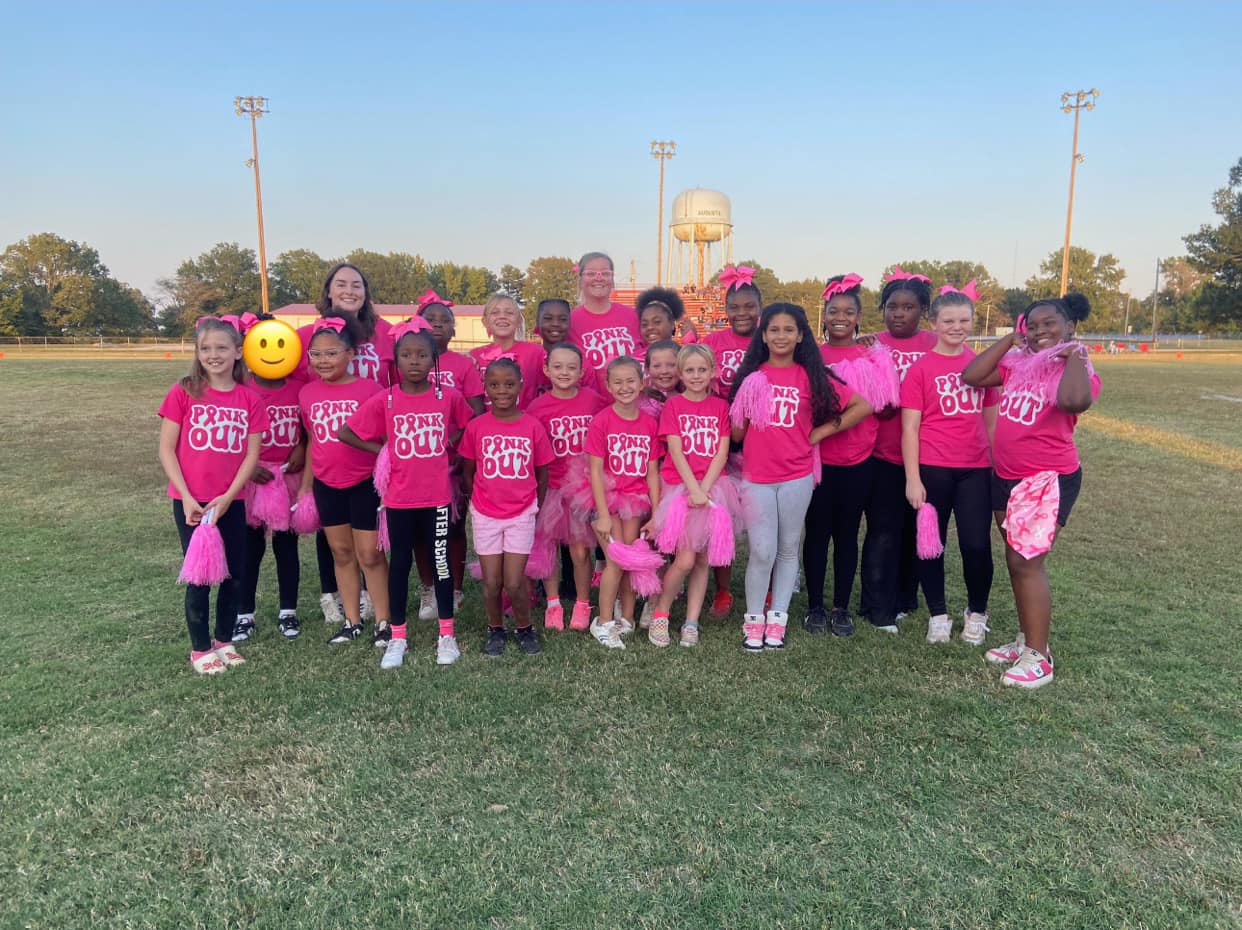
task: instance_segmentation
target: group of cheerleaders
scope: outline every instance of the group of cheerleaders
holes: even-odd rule
[[[955,519],[967,597],[958,639],[984,647],[993,570],[990,526],[999,526],[1019,620],[1016,639],[985,651],[1006,685],[1034,689],[1053,680],[1047,556],[1079,493],[1081,470],[1073,438],[1076,419],[1097,397],[1101,384],[1074,332],[1090,308],[1080,295],[1038,300],[1023,312],[1014,330],[977,355],[968,346],[976,296],[971,285],[933,290],[929,279],[894,269],[880,291],[884,331],[861,336],[860,276],[830,277],[823,293],[821,344],[798,305],[763,302],[750,268],[728,266],[721,275],[728,327],[699,336],[674,289],[649,288],[632,307],[613,302],[613,262],[593,251],[577,264],[580,304],[548,299],[537,307],[537,342],[524,340],[521,310],[511,296],[493,295],[482,312],[491,343],[464,355],[449,349],[455,334],[452,302],[427,291],[414,318],[395,326],[377,317],[363,272],[347,263],[331,269],[317,304],[322,318],[302,328],[303,359],[289,377],[271,380],[246,371],[241,345],[252,316],[201,318],[191,372],[170,389],[161,407],[160,456],[188,569],[198,528],[211,526],[223,542],[214,631],[209,622],[211,585],[189,574],[185,608],[194,671],[213,675],[245,662],[235,645],[253,635],[258,570],[270,540],[276,566],[281,634],[298,636],[298,533],[316,532],[323,613],[337,645],[359,640],[367,620],[387,670],[405,661],[410,573],[417,567],[423,587],[418,617],[438,620],[436,661],[448,665],[460,658],[454,622],[468,570],[480,579],[488,627],[482,654],[499,657],[511,638],[526,655],[542,651],[532,616],[531,578],[543,584],[545,631],[586,631],[606,648],[621,649],[637,624],[655,647],[670,645],[670,610],[685,597],[679,644],[693,647],[713,574],[715,617],[731,612],[730,571],[739,534],[747,538],[741,646],[751,654],[785,649],[790,605],[802,565],[807,595],[804,631],[846,637],[856,632],[850,605],[864,517],[860,612],[874,629],[895,634],[922,589],[929,612],[927,642],[948,643],[956,621],[946,605],[943,552],[950,515]],[[478,562],[467,567],[467,521]],[[830,547],[833,571],[830,600],[824,595]]]

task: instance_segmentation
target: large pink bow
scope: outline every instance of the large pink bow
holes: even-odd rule
[[[390,334],[395,346],[405,334],[423,331],[432,331],[432,326],[423,317],[414,317],[393,327]]]
[[[417,299],[417,307],[419,314],[428,306],[434,304],[438,304],[450,308],[456,305],[453,301],[443,298],[434,291],[434,289],[429,288]]]
[[[976,279],[971,279],[963,288],[959,289],[949,285],[945,285],[939,289],[939,294],[944,295],[950,293],[961,293],[972,301],[979,301],[980,295],[976,288]]]
[[[928,277],[920,274],[905,273],[902,269],[900,265],[895,265],[893,271],[883,279],[885,283],[900,280],[914,280],[921,281],[930,285],[932,280]]]
[[[220,320],[230,325],[241,334],[245,335],[249,328],[259,322],[259,318],[249,311],[239,315],[227,314],[219,316]]]
[[[346,325],[344,319],[337,317],[326,317],[315,321],[312,328],[312,334],[326,329],[339,333],[343,331]]]
[[[856,274],[851,273],[844,276],[841,281],[830,282],[823,291],[822,300],[827,301],[837,294],[844,294],[863,283],[863,278]]]
[[[719,283],[727,290],[745,286],[753,286],[754,269],[747,266],[740,266],[726,265],[719,275]]]

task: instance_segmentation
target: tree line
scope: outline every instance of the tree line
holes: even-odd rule
[[[190,331],[199,315],[255,310],[261,305],[259,267],[254,251],[234,243],[219,243],[196,257],[183,260],[172,276],[161,279],[155,300],[113,277],[92,246],[42,232],[8,246],[0,256],[0,336],[84,336],[159,335],[175,339]],[[365,270],[376,303],[414,303],[429,287],[459,304],[479,304],[500,289],[524,304],[529,319],[541,299],[558,297],[572,300],[577,288],[571,257],[537,257],[523,268],[507,263],[496,273],[485,267],[428,261],[416,254],[357,249],[339,259],[325,258],[308,249],[281,252],[268,266],[271,307],[316,301],[329,268],[341,259]],[[1188,254],[1160,262],[1161,287],[1154,297],[1158,329],[1163,332],[1242,333],[1242,162],[1240,158],[1211,200],[1219,222],[1182,237]],[[913,259],[897,262],[906,272],[928,275],[936,285],[963,286],[973,278],[981,294],[975,330],[1009,324],[1034,298],[1058,295],[1063,254],[1055,248],[1021,288],[1004,288],[983,264],[965,260],[942,261]],[[1093,310],[1088,329],[1097,332],[1122,332],[1127,322],[1136,333],[1150,332],[1153,296],[1149,291],[1136,296],[1121,290],[1126,273],[1115,256],[1073,246],[1070,251],[1069,286],[1089,297]],[[823,279],[782,280],[762,263],[742,261],[756,268],[755,280],[767,301],[790,301],[817,315]],[[879,329],[878,287],[863,288],[864,329]],[[846,273],[854,269],[830,268],[824,274]]]

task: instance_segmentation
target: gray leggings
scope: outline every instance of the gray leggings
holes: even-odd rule
[[[814,488],[813,476],[808,475],[799,479],[769,484],[743,482],[747,513],[749,554],[745,577],[746,613],[762,615],[770,582],[772,595],[771,610],[787,613],[797,577],[799,548],[806,513]]]

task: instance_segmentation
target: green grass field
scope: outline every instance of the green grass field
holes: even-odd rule
[[[263,580],[258,639],[243,647],[249,664],[217,679],[189,673],[176,537],[156,457],[156,406],[184,363],[6,359],[0,361],[4,432],[0,453],[0,611],[7,635],[0,702],[0,928],[394,927],[565,928],[1221,928],[1242,926],[1242,645],[1242,563],[1236,543],[1242,473],[1226,453],[1242,449],[1242,403],[1204,395],[1242,398],[1242,365],[1143,360],[1100,364],[1106,387],[1095,414],[1213,444],[1197,457],[1157,441],[1122,440],[1083,423],[1079,434],[1086,475],[1082,498],[1052,560],[1058,681],[1036,694],[1004,691],[976,649],[925,645],[923,612],[895,638],[863,629],[850,641],[793,632],[785,655],[746,656],[740,651],[738,621],[706,622],[699,649],[605,651],[581,636],[548,635],[542,657],[481,658],[482,616],[473,597],[458,625],[465,655],[456,667],[434,666],[432,624],[418,624],[405,668],[382,674],[372,646],[326,647],[310,544],[303,544],[302,639],[285,643],[275,631],[274,578]],[[1016,620],[1001,559],[993,595],[993,641],[1011,638]],[[950,563],[950,604],[961,610],[964,590]]]

